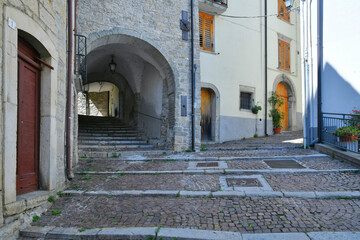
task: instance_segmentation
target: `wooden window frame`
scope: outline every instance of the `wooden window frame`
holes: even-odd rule
[[[283,20],[289,23],[290,23],[290,13],[286,7],[285,2],[282,0],[278,0],[278,17]]]
[[[278,40],[278,68],[285,71],[290,72],[291,68],[291,64],[290,47],[290,43],[286,41],[279,39]]]
[[[214,16],[201,12],[199,12],[199,41],[200,49],[205,51],[212,52],[214,51]]]

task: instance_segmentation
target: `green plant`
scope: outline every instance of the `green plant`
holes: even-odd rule
[[[275,92],[272,92],[271,98],[270,96],[268,100],[272,108],[270,111],[269,116],[272,117],[273,123],[273,128],[280,128],[282,127],[281,122],[284,116],[282,115],[284,115],[279,109],[279,107],[283,105],[284,102],[282,97],[278,96],[277,96]]]
[[[86,230],[86,228],[82,227],[78,229],[78,232],[82,232]]]
[[[35,215],[35,217],[34,215],[32,220],[33,222],[37,222],[40,218],[39,216]]]
[[[63,197],[65,195],[61,192],[63,191],[58,191],[57,194],[59,197]]]
[[[259,137],[258,134],[253,134],[255,135],[252,137],[257,138]]]
[[[254,105],[251,109],[254,114],[257,114],[258,112],[258,111],[262,110],[261,106],[257,105]]]
[[[180,197],[180,191],[178,191],[178,194],[177,192],[176,197]]]
[[[334,135],[338,137],[343,137],[348,136],[350,140],[351,137],[355,137],[355,136],[360,134],[360,124],[356,126],[352,126],[350,125],[338,128],[333,134]]]
[[[91,180],[91,177],[87,176],[87,177],[82,178],[82,180]]]
[[[77,184],[74,184],[73,187],[76,191],[77,190],[81,187]]]
[[[88,157],[86,155],[82,155],[84,156],[79,157],[84,159]]]
[[[55,203],[55,197],[53,196],[49,196],[48,199],[48,201],[53,203],[54,201]]]
[[[51,214],[55,216],[62,213],[62,211],[60,210],[58,211],[54,209],[53,208],[51,212],[53,213]]]
[[[117,153],[113,153],[111,157],[114,158],[119,158],[121,156],[116,154]]]
[[[201,147],[200,151],[207,151],[207,149],[204,145],[204,147]]]
[[[189,149],[187,150],[184,151],[186,152],[195,152],[193,150]]]

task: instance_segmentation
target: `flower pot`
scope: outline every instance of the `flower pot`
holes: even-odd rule
[[[354,135],[348,134],[350,135],[347,135],[339,137],[341,143],[342,142],[351,142],[358,141],[358,135]]]
[[[252,109],[252,113],[257,114],[258,114],[258,111],[260,111],[256,109]]]
[[[281,128],[274,128],[273,131],[274,129],[274,134],[281,134]]]

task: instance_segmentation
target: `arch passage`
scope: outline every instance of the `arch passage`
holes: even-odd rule
[[[39,54],[23,39],[19,38],[18,45],[18,118],[17,141],[17,176],[16,191],[18,195],[33,191],[38,189],[38,178],[39,156],[39,128],[40,90],[40,72],[41,68],[38,63],[35,62],[35,57],[39,57]]]
[[[173,148],[174,140],[175,110],[175,85],[174,74],[170,65],[160,51],[149,43],[139,38],[122,34],[116,34],[102,37],[92,41],[89,45],[89,54],[87,55],[88,83],[93,83],[110,82],[117,86],[119,90],[119,100],[120,106],[123,106],[123,113],[118,116],[123,121],[137,127],[147,140],[154,145],[167,148]],[[116,64],[116,69],[111,71],[108,64],[113,60]]]
[[[280,112],[283,114],[283,118],[281,122],[282,129],[284,130],[288,130],[288,114],[289,116],[288,109],[288,93],[286,88],[283,83],[279,83],[276,89],[276,95],[282,97],[283,101],[284,102],[282,106],[279,107]]]

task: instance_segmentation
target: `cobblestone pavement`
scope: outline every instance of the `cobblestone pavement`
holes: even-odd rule
[[[174,190],[181,191],[179,190],[199,191],[203,190],[214,191],[220,190],[219,183],[219,177],[215,175],[190,175],[176,174],[166,175],[162,174],[158,175],[131,175],[119,173],[118,175],[82,176],[76,176],[72,183],[70,189],[83,190],[92,190],[90,191],[99,190]]]
[[[133,161],[111,160],[94,161],[92,160],[81,160],[78,168],[77,169],[78,172],[88,171],[109,172],[142,171],[165,171],[184,170],[188,169],[190,161],[167,159],[169,160],[145,161]],[[308,158],[306,159],[301,159],[297,160],[300,164],[309,169],[322,170],[349,169],[353,169],[355,167],[343,161],[329,158]],[[228,170],[229,169],[253,170],[266,169],[271,169],[263,160],[251,159],[243,160],[226,160]]]
[[[360,191],[360,173],[317,173],[315,174],[311,173],[309,174],[291,174],[273,175],[269,175],[265,176],[266,179],[271,186],[274,190],[291,191]]]
[[[89,158],[80,160],[76,176],[70,183],[68,189],[94,191],[93,195],[87,194],[59,197],[50,210],[32,225],[85,228],[128,227],[153,227],[186,228],[240,232],[245,233],[340,231],[360,231],[360,199],[349,196],[356,191],[360,191],[360,174],[355,167],[345,162],[319,155],[315,150],[301,149],[301,134],[294,132],[272,137],[241,140],[223,144],[209,144],[205,146],[210,150],[193,153],[169,153],[140,156],[135,152],[133,156],[114,159]],[[224,176],[230,178],[236,176],[238,184],[246,184],[260,179],[270,186],[269,188],[242,186],[235,190],[246,188],[248,192],[257,191],[255,195],[245,195],[248,197],[228,197],[235,194],[226,195],[226,191],[220,188],[225,183]],[[194,161],[218,162],[220,160],[227,164],[226,170],[238,170],[239,174],[224,171],[220,168],[221,173],[194,174]],[[295,160],[306,168],[292,169],[272,168],[263,161],[270,160]],[[116,190],[153,190],[157,194],[147,195],[136,192],[128,196],[114,194]],[[313,191],[323,192],[340,198],[321,199]],[[285,191],[292,194],[284,196],[298,196],[297,198],[279,197],[282,193],[270,195],[276,191]],[[155,191],[172,191],[172,195],[159,196]],[[204,197],[202,193],[197,191],[212,191],[216,193]],[[142,171],[167,171],[167,173],[146,173]],[[96,195],[96,191],[103,191],[109,195]],[[338,195],[348,190],[351,194],[346,196]],[[193,191],[178,195],[177,191]],[[199,193],[197,197],[190,197],[191,193]],[[207,157],[221,157],[221,159],[206,159]],[[182,174],[170,171],[184,171]],[[249,172],[241,174],[242,169]],[[85,171],[94,171],[91,175]],[[192,173],[185,171],[191,169]],[[259,170],[253,175],[254,170]],[[306,171],[300,173],[295,171]],[[329,170],[324,172],[319,170]],[[309,192],[303,196],[304,192]]]
[[[261,233],[272,232],[337,231],[360,231],[360,201],[335,199],[331,200],[306,199],[272,198],[196,198],[132,197],[89,196],[81,197],[64,197],[57,200],[53,208],[56,211],[62,211],[62,213],[55,216],[49,211],[33,225],[39,226],[80,227],[89,228],[98,227],[145,227],[158,226],[178,228],[187,228]]]

